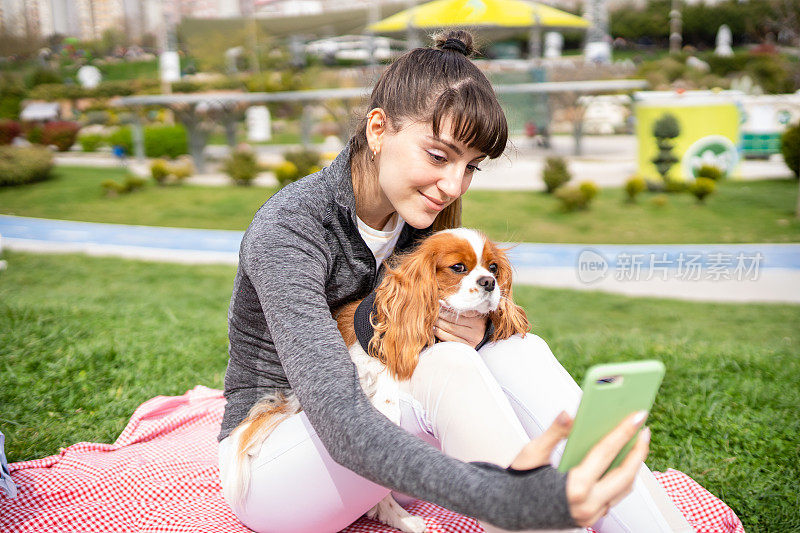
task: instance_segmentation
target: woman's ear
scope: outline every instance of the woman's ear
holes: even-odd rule
[[[419,248],[415,251],[400,258],[400,263],[395,267],[386,269],[385,277],[376,290],[375,309],[372,319],[374,334],[369,346],[369,352],[386,364],[393,376],[400,380],[406,380],[411,377],[417,364],[420,352],[425,348],[434,344],[435,340],[432,329],[438,314],[439,307],[435,257],[432,252]]]
[[[497,280],[501,293],[501,298],[497,309],[489,315],[495,329],[491,341],[503,340],[515,334],[526,334],[531,328],[524,309],[513,302],[512,279],[512,266],[503,249],[496,248],[496,260],[498,267]]]
[[[387,121],[385,111],[381,108],[374,108],[367,114],[366,136],[370,151],[375,150],[380,153],[380,146],[387,128]]]

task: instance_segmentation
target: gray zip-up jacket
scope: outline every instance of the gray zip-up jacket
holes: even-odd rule
[[[370,293],[378,279],[374,257],[358,232],[348,144],[329,167],[287,186],[270,198],[258,211],[243,238],[229,311],[229,361],[225,378],[226,406],[219,439],[227,437],[261,396],[277,389],[292,389],[330,456],[338,463],[373,482],[511,530],[574,527],[565,494],[566,476],[549,466],[527,471],[514,471],[483,462],[466,463],[446,455],[397,426],[375,410],[363,392],[347,349],[330,311]],[[405,225],[395,249],[403,251],[428,232]]]

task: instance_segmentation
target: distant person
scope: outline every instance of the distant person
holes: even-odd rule
[[[117,159],[121,166],[127,167],[127,156],[126,149],[122,145],[116,144],[112,146],[112,155]]]
[[[581,390],[554,357],[545,341],[532,333],[480,346],[488,327],[486,317],[439,314],[434,335],[441,341],[421,352],[420,359],[430,361],[426,398],[413,391],[401,397],[402,427],[394,425],[371,405],[361,388],[347,348],[330,314],[333,308],[370,294],[384,273],[383,259],[393,252],[406,251],[429,232],[461,225],[461,198],[484,160],[501,156],[507,146],[507,122],[490,82],[469,58],[473,53],[472,34],[458,30],[436,36],[434,48],[418,48],[401,55],[380,77],[356,132],[330,166],[283,188],[259,209],[243,237],[228,315],[229,359],[225,380],[226,407],[219,436],[219,460],[222,480],[235,465],[231,434],[265,393],[292,389],[304,410],[286,419],[268,437],[250,466],[250,489],[243,503],[230,502],[235,514],[247,526],[258,532],[320,533],[338,531],[355,521],[393,490],[478,518],[487,530],[565,528],[591,524],[600,532],[677,532],[664,517],[678,512],[642,462],[647,452],[647,438],[640,440],[627,466],[601,477],[603,463],[609,464],[620,447],[594,448],[594,456],[566,474],[529,458],[530,442],[548,451],[569,431],[570,418],[559,413],[577,406]],[[467,378],[481,385],[475,388],[458,387]],[[618,436],[636,427],[619,425]]]

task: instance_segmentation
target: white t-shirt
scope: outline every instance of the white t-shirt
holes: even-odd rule
[[[357,216],[358,231],[374,255],[376,260],[376,268],[379,268],[382,263],[392,252],[396,244],[404,225],[404,221],[396,211],[386,224],[382,230],[377,230],[369,226]]]

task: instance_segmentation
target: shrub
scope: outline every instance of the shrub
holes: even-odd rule
[[[788,128],[782,136],[781,145],[781,150],[784,160],[787,165],[797,178],[800,178],[800,121],[797,124]]]
[[[587,205],[596,197],[599,192],[599,188],[594,182],[590,181],[584,181],[579,184],[579,189],[585,195]]]
[[[663,191],[669,193],[681,193],[687,190],[689,183],[686,181],[678,179],[672,179],[666,176]]]
[[[100,185],[107,196],[112,197],[133,192],[144,187],[146,184],[147,180],[131,174],[127,174],[122,184],[112,179],[105,179]]]
[[[106,140],[104,136],[100,134],[87,134],[79,137],[78,140],[84,152],[93,152],[97,150]]]
[[[36,124],[27,128],[26,134],[26,138],[30,143],[35,144],[42,144],[43,140],[43,126]]]
[[[170,174],[170,169],[166,161],[162,159],[158,159],[151,162],[150,167],[151,176],[157,184],[162,185],[166,182],[167,179]]]
[[[716,182],[712,179],[704,177],[697,177],[694,181],[688,188],[691,193],[696,197],[699,203],[704,203],[706,197],[715,191],[716,187]]]
[[[571,175],[567,167],[566,161],[560,157],[548,157],[543,172],[543,179],[545,183],[547,193],[552,193],[571,180]]]
[[[224,170],[233,180],[238,185],[249,185],[258,173],[259,169],[255,156],[250,150],[236,150],[226,159],[223,165]]]
[[[5,146],[0,148],[0,186],[17,185],[45,180],[49,178],[52,165],[52,155],[48,149],[41,147],[19,147]]]
[[[170,165],[170,169],[172,174],[178,182],[181,182],[192,175],[194,172],[194,167],[191,161],[185,161]]]
[[[181,125],[160,125],[156,126],[148,126],[144,128],[144,146],[146,156],[151,158],[166,157],[172,159],[176,158],[180,155],[188,154],[188,145],[186,129]]]
[[[11,144],[16,137],[20,135],[21,131],[19,123],[13,120],[4,119],[0,119],[0,145],[6,145]]]
[[[300,174],[296,165],[289,161],[285,161],[274,168],[276,178],[280,186],[282,187],[300,178]]]
[[[130,127],[125,126],[117,129],[108,136],[108,142],[110,146],[121,146],[127,154],[133,154],[133,142],[132,131]]]
[[[293,151],[284,154],[284,158],[287,162],[291,162],[297,167],[298,177],[303,177],[314,172],[314,167],[319,168],[321,163],[321,157],[319,153],[311,150],[301,150],[299,151]]]
[[[651,199],[651,203],[654,207],[661,208],[665,207],[669,202],[668,196],[665,194],[657,194]]]
[[[126,193],[126,189],[124,185],[112,179],[107,179],[102,181],[100,185],[106,195],[111,197]]]
[[[713,165],[704,164],[697,170],[696,174],[698,178],[701,177],[711,179],[715,181],[720,181],[724,176],[722,170],[717,167]]]
[[[75,142],[80,128],[79,124],[74,122],[62,121],[53,121],[45,124],[42,134],[42,143],[48,146],[55,145],[59,151],[64,152],[69,150]]]
[[[558,188],[553,195],[561,201],[563,209],[568,212],[588,209],[592,200],[599,192],[597,185],[589,181],[584,181],[577,186],[573,185],[564,185]]]
[[[627,180],[625,184],[625,191],[627,195],[627,201],[631,203],[635,203],[637,194],[638,195],[645,190],[647,186],[646,181],[642,177],[638,175],[634,175]]]
[[[129,193],[142,188],[147,184],[147,180],[131,174],[130,174],[125,177],[124,186]]]

